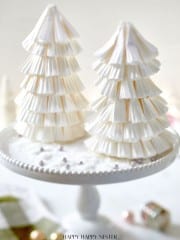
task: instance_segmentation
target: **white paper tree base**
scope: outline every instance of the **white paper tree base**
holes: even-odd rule
[[[94,185],[102,184],[115,183],[132,180],[150,175],[160,171],[165,168],[174,161],[178,153],[179,145],[179,137],[175,138],[173,148],[167,153],[155,160],[151,161],[147,161],[131,164],[125,166],[123,162],[119,162],[118,169],[114,169],[110,166],[106,171],[99,171],[97,170],[73,172],[73,169],[61,171],[53,166],[40,167],[37,163],[29,163],[27,154],[18,159],[18,158],[14,159],[15,154],[10,146],[14,143],[17,142],[19,137],[15,131],[11,129],[6,129],[0,133],[0,152],[1,158],[0,160],[1,164],[11,170],[28,177],[50,182],[55,182],[61,184],[72,184],[81,186],[77,207],[77,213],[69,217],[64,219],[63,224],[67,231],[67,233],[76,234],[95,234],[98,238],[97,234],[117,234],[119,239],[122,237],[121,230],[109,220],[99,215],[98,211],[100,204],[100,199],[97,191]],[[78,154],[77,148],[81,148],[81,151],[85,151],[79,142],[78,142],[68,147],[69,154],[72,150],[74,157],[75,145],[76,147],[76,154]],[[21,137],[21,141],[24,141],[24,148],[31,143],[22,138]],[[106,159],[101,159],[101,164],[107,164]],[[88,156],[92,155],[92,153],[87,152],[87,159],[88,161]],[[80,158],[78,161],[87,160]],[[79,157],[82,157],[86,155],[79,155]],[[51,147],[51,151],[54,152],[54,151]],[[114,165],[114,160],[112,160],[112,161]]]

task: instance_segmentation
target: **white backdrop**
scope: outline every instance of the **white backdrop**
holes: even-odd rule
[[[80,34],[81,38],[80,41],[84,50],[79,57],[80,64],[83,70],[81,74],[89,89],[97,75],[92,71],[91,66],[94,59],[93,52],[109,39],[109,38],[115,30],[118,23],[122,21],[132,21],[141,33],[155,45],[159,48],[160,58],[162,65],[161,70],[158,75],[153,77],[168,96],[171,95],[175,96],[177,102],[180,95],[178,87],[180,79],[180,29],[179,25],[180,21],[180,0],[88,0],[55,0],[53,1],[76,28]],[[0,0],[0,64],[0,75],[5,74],[9,75],[13,86],[17,87],[24,76],[20,72],[20,66],[24,61],[27,54],[21,47],[21,42],[33,28],[37,20],[47,4],[52,3],[47,0],[32,0],[28,1],[22,0]],[[89,91],[90,95],[93,92]]]

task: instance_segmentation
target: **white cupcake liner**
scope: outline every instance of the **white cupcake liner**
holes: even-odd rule
[[[113,99],[125,99],[142,98],[156,96],[160,94],[161,92],[161,90],[152,82],[153,81],[149,79],[133,80],[135,81],[129,80],[119,81],[119,82],[107,79],[102,79],[102,81],[97,84],[100,91],[103,96],[106,96]]]
[[[159,68],[161,64],[160,63],[158,59],[153,58],[146,62],[138,62],[131,64],[130,64],[123,62],[118,64],[114,64],[110,63],[105,60],[100,59],[96,60],[93,64],[93,69],[97,71],[100,69],[102,70],[104,69],[108,69],[108,67],[112,69],[119,69],[119,68],[123,69],[127,68],[125,69],[144,69],[149,68],[149,65],[153,67],[153,66]]]
[[[25,40],[24,39],[23,45],[27,46],[30,43],[35,42],[42,43],[42,44],[54,42],[61,43],[65,43],[69,41],[69,39],[79,37],[79,35],[74,28],[67,20],[58,10],[55,6],[48,6],[43,13],[40,18],[35,27]]]
[[[23,46],[25,49],[27,51],[35,55],[52,57],[65,56],[63,57],[70,56],[74,56],[78,54],[81,50],[81,48],[78,42],[74,39],[73,39],[66,43],[53,43],[43,44],[35,42],[28,43],[26,46],[26,41],[23,45]]]
[[[119,82],[114,81],[112,80],[104,79],[98,84],[98,88],[99,88],[102,95],[114,99],[126,99],[137,98],[137,97],[133,83],[133,81],[127,81],[127,80]]]
[[[169,136],[172,134],[165,130],[164,132],[150,140],[136,142],[132,143],[124,142],[116,142],[109,139],[99,138],[101,137],[93,137],[87,140],[85,143],[89,149],[95,152],[100,154],[104,154],[111,157],[121,158],[124,159],[124,158],[129,159],[139,159],[144,158],[146,159],[155,156],[171,149],[173,145],[173,141],[164,139],[164,134]]]
[[[137,97],[140,98],[144,98],[149,96],[150,97],[156,96],[161,94],[162,92],[153,82],[151,79],[140,79],[136,81],[134,81],[134,85]]]
[[[24,64],[22,68],[22,72],[25,74],[30,75],[36,75],[49,77],[52,76],[57,76],[62,77],[70,75],[80,70],[79,64],[78,63],[74,57],[65,57],[67,58],[61,57],[56,58],[48,57],[43,57],[35,55],[32,55],[28,57]]]
[[[151,98],[147,98],[140,100],[140,102],[143,110],[144,116],[145,114],[146,119],[152,119],[158,116],[159,115],[160,115],[167,112],[168,110],[168,106],[167,108],[166,103],[161,101],[161,97],[159,96]]]
[[[74,93],[80,92],[84,90],[84,86],[81,81],[77,75],[74,74],[67,77],[62,78],[58,77],[53,77],[33,76],[27,76],[24,80],[21,85],[21,88],[24,88],[26,91],[27,92],[44,95],[59,95],[61,96],[69,94]]]
[[[128,100],[124,99],[115,100],[109,99],[105,97],[101,97],[96,101],[92,104],[92,109],[94,109],[97,113],[98,111],[98,117],[99,121],[103,121],[122,122],[130,122],[135,123],[147,121],[157,118],[157,117],[166,113],[168,109],[166,105],[166,102],[159,96],[155,96],[155,97],[140,99],[132,99]]]
[[[105,60],[111,64],[118,64],[123,62],[124,61],[129,64],[133,64],[139,62],[147,62],[150,60],[154,58],[158,55],[158,51],[156,47],[155,47],[150,43],[146,40],[144,38],[136,29],[132,24],[128,23],[123,23],[122,25],[118,27],[115,33],[112,37],[101,49],[96,52],[96,56],[101,59]]]
[[[127,121],[135,123],[137,122],[141,122],[146,120],[147,119],[151,120],[150,119],[149,117],[148,119],[142,109],[140,102],[141,101],[135,100],[131,100],[127,105]],[[157,117],[159,114],[155,112],[155,109],[151,109],[150,113],[152,113],[153,117],[151,117],[151,119]],[[118,119],[118,115],[116,118]],[[145,99],[141,100],[142,101]]]
[[[16,103],[21,106],[21,109],[26,110],[27,110],[39,113],[46,113],[67,112],[72,112],[81,110],[86,108],[87,104],[87,101],[82,94],[73,95],[61,96],[52,95],[52,96],[35,95],[30,93],[25,93],[22,91],[18,97],[16,99]]]
[[[135,124],[129,123],[124,123],[104,122],[100,122],[97,118],[94,122],[87,124],[86,128],[88,132],[92,135],[96,135],[103,138],[107,138],[113,140],[113,141],[132,142],[136,142],[140,140],[147,140],[159,134],[164,131],[164,129],[168,127],[169,125],[167,118],[167,117],[163,116],[146,122],[136,123]]]
[[[105,63],[98,60],[94,65],[93,67],[95,71],[96,71],[100,78],[105,78],[117,80],[123,80],[127,79],[131,80],[135,80],[140,78],[144,78],[152,75],[158,72],[159,70],[159,63],[157,60],[153,59],[151,62],[139,64],[131,65],[125,65],[127,64],[117,66]]]
[[[70,142],[80,138],[84,136],[85,134],[85,132],[82,125],[77,125],[65,127],[42,127],[31,125],[24,123],[21,122],[16,124],[15,128],[18,133],[34,141],[37,141],[45,143],[64,142]]]
[[[68,112],[56,113],[42,114],[34,112],[31,112],[27,110],[23,110],[19,112],[17,119],[18,122],[24,122],[28,124],[33,125],[44,127],[59,127],[70,126],[82,123],[84,122],[84,113],[82,112],[72,112],[66,113]]]
[[[168,104],[166,100],[160,96],[155,96],[157,97],[149,98],[151,101],[151,102],[154,106],[158,112],[166,111],[167,113],[168,109],[167,104],[168,106]]]

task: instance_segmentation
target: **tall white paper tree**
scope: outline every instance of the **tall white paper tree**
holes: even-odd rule
[[[93,136],[85,142],[89,148],[97,153],[104,154],[113,157],[131,159],[146,158],[155,156],[169,150],[172,146],[172,135],[166,129],[169,124],[165,115],[167,111],[166,101],[160,96],[161,91],[152,81],[149,76],[157,72],[160,65],[156,59],[158,52],[156,48],[141,36],[141,35],[131,23],[123,23],[117,30],[110,40],[96,53],[99,60],[93,65],[99,76],[96,85],[100,88],[102,96],[95,101],[92,105],[92,110],[97,112],[93,121],[87,125],[87,129]]]
[[[17,102],[20,110],[17,119],[16,129],[18,133],[31,139],[44,142],[65,142],[77,139],[84,135],[84,129],[83,125],[84,121],[84,113],[83,113],[87,103],[81,92],[85,88],[76,73],[80,68],[74,56],[78,54],[81,49],[76,39],[79,36],[73,27],[59,11],[55,5],[49,5],[45,10],[31,33],[23,42],[23,46],[30,54],[22,68],[22,72],[27,75],[21,85],[22,90],[17,98]]]

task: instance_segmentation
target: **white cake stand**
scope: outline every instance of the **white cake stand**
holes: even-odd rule
[[[67,233],[74,234],[90,234],[94,236],[96,235],[95,239],[102,238],[101,234],[112,234],[120,239],[122,235],[120,229],[108,219],[98,214],[98,210],[100,205],[100,198],[95,185],[103,184],[118,183],[126,181],[133,180],[154,174],[162,170],[171,164],[175,159],[178,153],[179,144],[179,140],[178,136],[174,138],[174,144],[172,149],[156,159],[152,159],[146,162],[142,161],[137,161],[126,164],[118,161],[118,168],[115,160],[110,160],[112,164],[116,163],[116,168],[112,168],[113,165],[108,165],[105,158],[101,160],[98,164],[107,164],[107,169],[109,170],[100,171],[96,169],[87,171],[82,169],[77,171],[76,166],[70,168],[72,169],[62,170],[57,168],[57,164],[51,165],[40,166],[35,162],[28,160],[27,152],[25,156],[20,155],[14,153],[15,149],[11,147],[19,141],[20,147],[21,149],[23,143],[25,149],[28,144],[34,144],[29,142],[21,137],[19,137],[15,131],[9,128],[4,130],[0,134],[0,161],[2,165],[15,172],[23,175],[29,177],[44,181],[52,182],[61,184],[80,185],[80,192],[78,200],[76,213],[64,219],[62,224],[67,231]],[[73,146],[67,147],[68,151],[72,151],[74,156],[79,154],[74,147],[75,143]],[[92,153],[87,153],[87,158],[88,160],[88,156],[95,157]],[[79,160],[79,162],[83,156],[81,153]],[[81,146],[82,151],[86,150]],[[76,171],[72,171],[75,167]],[[53,150],[50,148],[49,152]]]

